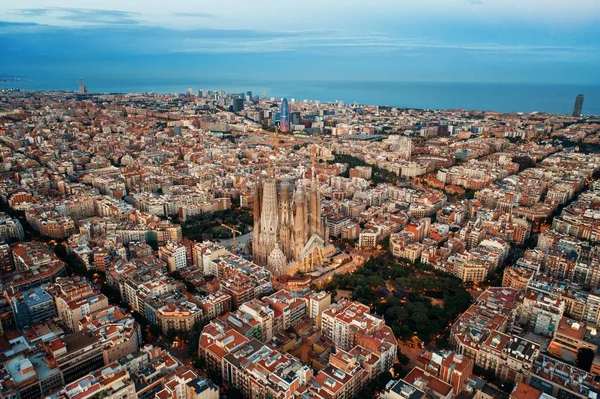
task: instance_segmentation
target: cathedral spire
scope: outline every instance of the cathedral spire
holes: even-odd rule
[[[255,187],[253,214],[254,222],[252,243],[253,259],[255,263],[261,263],[264,256],[262,253],[261,238],[260,234],[261,228],[262,200],[263,202],[263,184],[261,174],[262,176],[262,166],[261,168],[261,172],[256,180]]]
[[[255,186],[254,203],[253,210],[254,216],[254,221],[255,227],[259,223],[262,207],[262,179],[260,175],[256,179]]]
[[[310,192],[310,200],[309,229],[309,236],[311,237],[315,234],[322,236],[321,227],[321,217],[320,200],[318,190],[318,184],[316,168],[316,160],[317,146],[313,142],[312,146],[311,163],[311,179],[312,177]]]
[[[297,259],[299,259],[302,250],[308,239],[308,223],[306,201],[306,194],[303,187],[299,186],[296,190],[294,201],[295,203],[294,232],[293,236],[294,240],[293,256]]]
[[[313,178],[311,186],[310,199],[310,218],[309,235],[311,236],[315,234],[322,236],[321,221],[321,211],[320,198],[318,190],[318,183],[317,179]]]

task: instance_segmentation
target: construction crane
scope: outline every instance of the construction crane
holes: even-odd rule
[[[239,234],[243,234],[234,227],[221,223],[221,226],[231,231],[233,236],[233,248],[234,250],[237,249],[237,238],[236,233]]]
[[[314,179],[316,175],[317,155],[317,146],[315,143],[311,143],[311,178]]]
[[[279,141],[278,128],[276,125],[275,129],[274,142],[274,147],[268,158],[268,176],[271,178],[276,178],[277,176],[278,163]]]

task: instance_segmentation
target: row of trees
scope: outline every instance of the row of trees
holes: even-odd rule
[[[454,319],[471,305],[472,297],[461,284],[460,280],[454,276],[434,269],[430,266],[418,263],[413,265],[406,261],[397,261],[388,254],[371,258],[353,274],[336,274],[324,288],[328,290],[343,289],[352,291],[352,298],[371,307],[374,313],[383,317],[399,338],[408,339],[416,333],[422,340],[428,342],[443,331]],[[443,305],[431,303],[433,299],[443,299]]]
[[[578,146],[580,152],[587,154],[591,154],[600,152],[600,143],[591,142],[577,141],[573,141],[565,137],[557,137],[559,138],[554,138],[554,142],[560,144],[564,147],[573,147]]]

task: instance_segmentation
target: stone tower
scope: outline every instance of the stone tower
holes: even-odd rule
[[[309,233],[309,237],[315,234],[322,236],[321,217],[321,213],[320,198],[318,190],[318,185],[316,180],[313,176],[313,180],[311,185],[310,198],[310,216]],[[313,175],[314,177],[314,169],[313,171]]]
[[[262,265],[266,265],[268,256],[275,247],[278,236],[279,217],[277,183],[274,178],[269,178],[264,181],[262,193],[262,206],[260,210],[259,235],[258,241],[259,249],[256,262]]]
[[[256,182],[254,199],[253,210],[253,216],[254,222],[253,226],[252,249],[253,261],[260,264],[262,258],[266,256],[261,253],[262,248],[260,242],[260,225],[262,206],[262,201],[263,183],[261,178],[259,177]]]
[[[293,219],[293,205],[292,200],[293,190],[289,181],[283,181],[280,183],[279,196],[279,241],[282,251],[285,255],[287,260],[292,260],[293,244],[293,234],[294,230]]]
[[[302,250],[308,239],[308,224],[306,194],[303,187],[299,186],[296,190],[294,201],[295,205],[294,231],[293,256],[295,259],[299,259]]]

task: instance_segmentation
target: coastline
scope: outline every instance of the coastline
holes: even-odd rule
[[[85,82],[91,93],[120,93],[153,92],[161,94],[176,93],[185,93],[190,87],[195,93],[199,90],[223,90],[227,92],[244,92],[251,90],[256,96],[266,92],[267,97],[281,97],[294,98],[298,101],[309,100],[327,102],[342,101],[347,104],[380,105],[420,109],[459,109],[492,111],[508,113],[515,112],[531,113],[538,112],[568,115],[572,112],[575,96],[582,92],[585,96],[583,113],[587,115],[600,115],[600,85],[571,84],[513,83],[408,82],[352,81],[254,81],[240,82],[224,80],[162,80],[158,83],[152,79],[144,80],[100,79],[88,78]],[[18,88],[22,90],[59,91],[76,91],[78,80],[28,78],[18,82],[0,82],[0,89]]]

